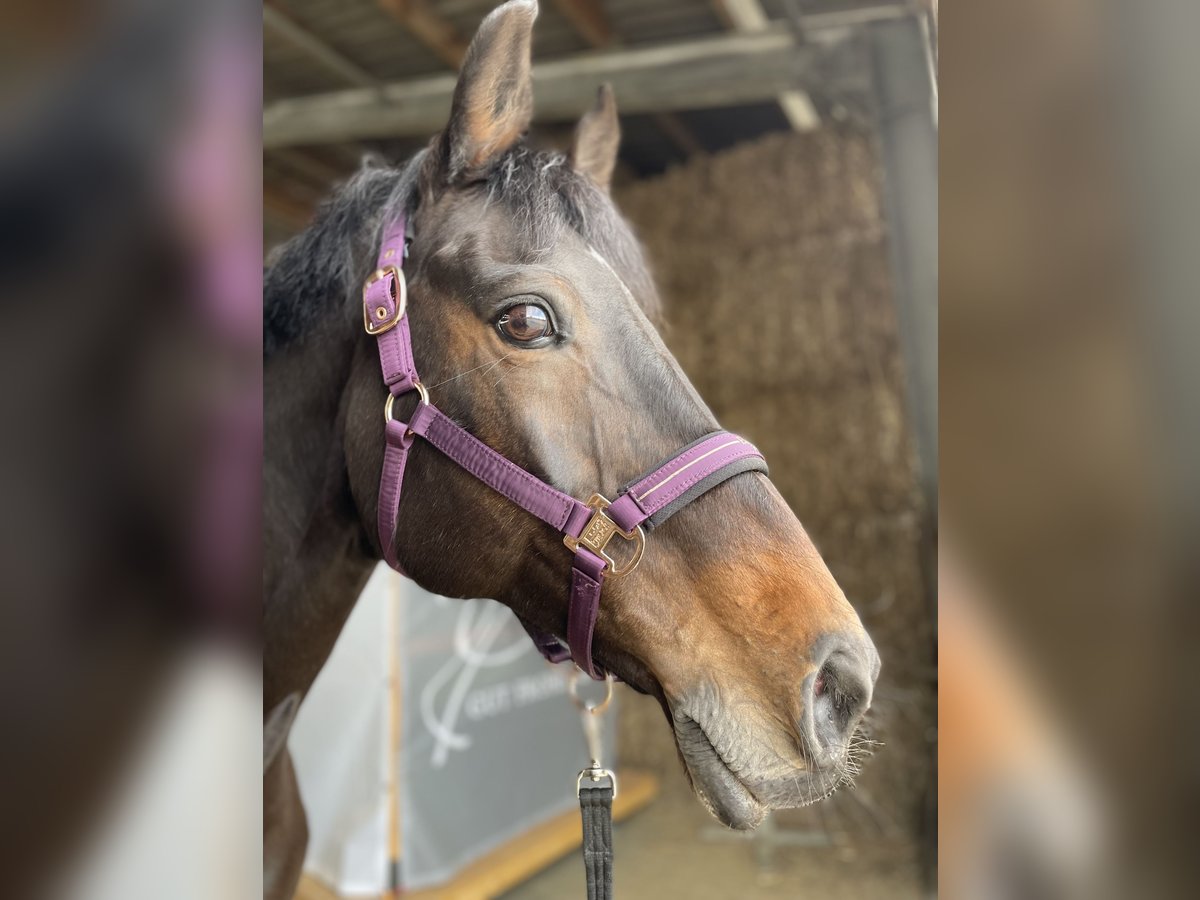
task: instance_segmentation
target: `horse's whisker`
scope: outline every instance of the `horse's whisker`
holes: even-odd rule
[[[507,371],[502,373],[501,377],[493,384],[493,387],[498,387],[500,383],[508,373]],[[517,363],[510,362],[510,366],[515,369],[525,368],[525,367]]]
[[[484,368],[491,369],[509,357],[511,352],[493,361],[486,362],[463,372],[461,372],[449,378],[428,387],[429,391]]]

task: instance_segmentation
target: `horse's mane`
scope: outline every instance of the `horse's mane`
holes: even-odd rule
[[[320,207],[311,225],[273,252],[264,271],[264,357],[306,334],[338,309],[356,309],[362,280],[369,272],[385,222],[400,210],[411,211],[417,200],[419,175],[426,151],[420,152],[400,168],[385,167],[369,160]],[[534,247],[548,246],[565,223],[594,247],[615,267],[652,321],[659,318],[659,301],[635,237],[606,194],[570,166],[564,154],[535,150],[522,144],[503,154],[478,183],[490,202],[500,202],[511,212],[522,236]]]
[[[385,210],[408,206],[415,191],[421,153],[401,169],[385,167],[370,159],[319,207],[312,223],[273,252],[264,270],[263,303],[263,350],[266,357],[306,334],[335,310],[344,308],[357,293],[382,224]]]

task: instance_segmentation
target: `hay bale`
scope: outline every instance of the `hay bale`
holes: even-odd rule
[[[878,163],[869,137],[852,131],[827,129],[809,135],[775,134],[711,157],[696,158],[656,179],[633,183],[618,191],[617,201],[643,241],[664,298],[667,320],[666,341],[725,427],[744,434],[764,450],[776,485],[796,512],[871,632],[885,661],[871,730],[886,746],[866,765],[856,797],[839,799],[816,815],[853,834],[880,828],[891,836],[913,831],[933,764],[932,735],[936,722],[932,613],[926,601],[918,552],[923,515],[904,409],[903,369],[892,302]],[[661,770],[679,765],[657,708],[648,702],[627,702],[621,710],[622,759]]]

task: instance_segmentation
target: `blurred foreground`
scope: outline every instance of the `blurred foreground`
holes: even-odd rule
[[[950,6],[942,22],[941,387],[940,783],[941,887],[947,896],[1196,896],[1193,842],[1195,641],[1198,410],[1197,199],[1196,21],[1200,8],[1192,2],[1090,3],[1077,0],[1020,0]]]
[[[258,890],[259,734],[257,643],[261,445],[260,37],[257,6],[226,3],[18,1],[0,12],[0,116],[0,370],[4,430],[0,445],[0,697],[3,812],[0,827],[0,894],[132,898],[253,896]]]

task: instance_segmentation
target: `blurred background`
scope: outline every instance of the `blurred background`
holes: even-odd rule
[[[1188,897],[1196,893],[1195,822],[1195,640],[1198,411],[1196,222],[1200,123],[1194,93],[1200,5],[1172,0],[1131,4],[1069,0],[1017,0],[948,7],[943,18],[940,357],[941,368],[940,815],[942,889],[959,895],[1006,884],[1010,895]]]
[[[616,828],[618,896],[793,897],[806,890],[847,897],[916,897],[933,884],[936,723],[935,609],[937,188],[936,3],[757,0],[543,0],[534,31],[534,144],[564,149],[602,81],[614,85],[623,138],[612,194],[644,243],[665,303],[667,344],[724,426],[755,441],[771,464],[772,479],[802,521],[876,642],[885,663],[869,730],[880,746],[854,787],[810,809],[779,814],[749,842],[721,829],[691,793],[658,703],[621,688],[616,716],[617,758],[632,779],[650,775],[658,796]],[[478,23],[496,4],[490,1],[270,0],[264,4],[264,250],[302,229],[318,203],[371,154],[397,164],[424,146],[445,121],[456,70]],[[363,651],[385,619],[357,610],[343,638],[361,649],[330,661],[291,740],[304,794],[321,798],[309,818],[362,824],[379,815],[366,801],[334,802],[363,790],[351,773],[379,765],[368,749],[347,764],[349,738],[330,748],[323,737],[366,715],[362,685]],[[443,873],[467,867],[428,863],[417,832],[433,833],[435,813],[418,796],[441,769],[427,769],[427,724],[409,710],[439,693],[403,660],[423,651],[404,637],[405,626],[435,601],[401,584],[390,588],[400,606],[401,795],[400,883],[425,888],[431,867]],[[365,828],[315,825],[307,897],[360,889],[368,876],[350,860],[373,853]],[[530,862],[513,897],[573,897],[581,888],[576,852],[541,875]],[[507,697],[541,664],[531,656],[474,676],[466,704]],[[520,779],[519,764],[500,753],[539,754],[540,738],[521,750],[465,715],[456,727],[475,744],[458,762],[486,753]],[[439,795],[463,816],[482,816],[486,794],[466,764]],[[442,889],[445,896],[489,896],[516,879],[495,877],[487,889],[472,886],[488,859]],[[559,687],[542,719],[523,725],[526,734],[557,733],[558,718],[575,718]],[[425,616],[418,625],[446,658],[454,657],[456,618],[448,614],[440,632]],[[581,757],[582,737],[568,738],[567,760]],[[516,624],[495,643],[523,640]],[[476,630],[475,647],[493,639]]]

